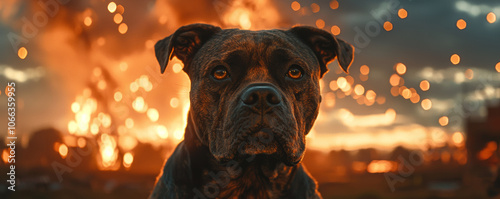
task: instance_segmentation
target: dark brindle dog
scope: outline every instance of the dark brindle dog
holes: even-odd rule
[[[156,43],[155,50],[163,74],[170,59],[175,56],[184,63],[184,70],[191,80],[190,107],[184,141],[180,143],[166,163],[150,197],[157,198],[320,198],[316,182],[300,163],[305,149],[305,137],[310,130],[317,116],[321,99],[319,84],[319,80],[328,70],[326,65],[337,57],[341,68],[346,72],[352,61],[354,51],[352,46],[325,31],[310,27],[300,26],[285,30],[271,30],[253,31],[233,29],[226,29],[204,24],[192,24],[180,28],[172,35]]]

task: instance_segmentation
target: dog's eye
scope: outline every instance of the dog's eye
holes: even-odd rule
[[[228,77],[228,73],[225,67],[221,65],[217,66],[216,66],[213,71],[212,74],[213,77],[218,80],[222,80]]]
[[[302,69],[298,66],[296,65],[292,65],[289,69],[287,75],[289,77],[293,79],[300,79],[302,77],[303,73]]]

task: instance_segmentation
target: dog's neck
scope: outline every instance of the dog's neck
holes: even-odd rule
[[[185,133],[184,143],[189,155],[189,160],[192,177],[191,181],[195,187],[199,189],[200,192],[208,195],[213,194],[217,191],[216,198],[224,198],[241,195],[250,196],[252,195],[256,198],[269,198],[270,194],[275,196],[285,194],[289,188],[285,185],[290,185],[295,175],[297,169],[300,165],[291,166],[287,166],[283,163],[275,159],[259,155],[246,158],[242,160],[223,163],[217,161],[210,152],[208,147],[201,142],[196,134],[196,127],[193,123],[191,117],[188,117],[188,122]]]

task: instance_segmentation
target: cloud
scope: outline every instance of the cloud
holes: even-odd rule
[[[494,6],[482,4],[473,4],[466,1],[459,1],[455,3],[456,10],[464,12],[474,17],[476,17],[482,14],[488,14],[486,13],[492,12],[496,14],[496,15],[500,15],[500,6]]]

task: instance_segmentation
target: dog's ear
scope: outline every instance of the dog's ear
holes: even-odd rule
[[[182,26],[171,35],[159,41],[155,45],[155,51],[156,57],[160,65],[161,69],[161,73],[164,73],[169,61],[175,56],[183,62],[184,66],[184,71],[188,71],[186,69],[194,55],[200,47],[214,35],[223,29],[218,27],[206,24],[192,24],[190,25]]]
[[[354,55],[354,47],[342,40],[336,38],[331,34],[323,30],[317,28],[306,26],[297,26],[287,30],[299,38],[303,42],[313,50],[320,64],[321,75],[319,76],[322,77],[328,71],[327,64],[336,58],[337,58],[339,64],[345,73],[348,73],[348,69],[353,61]]]

